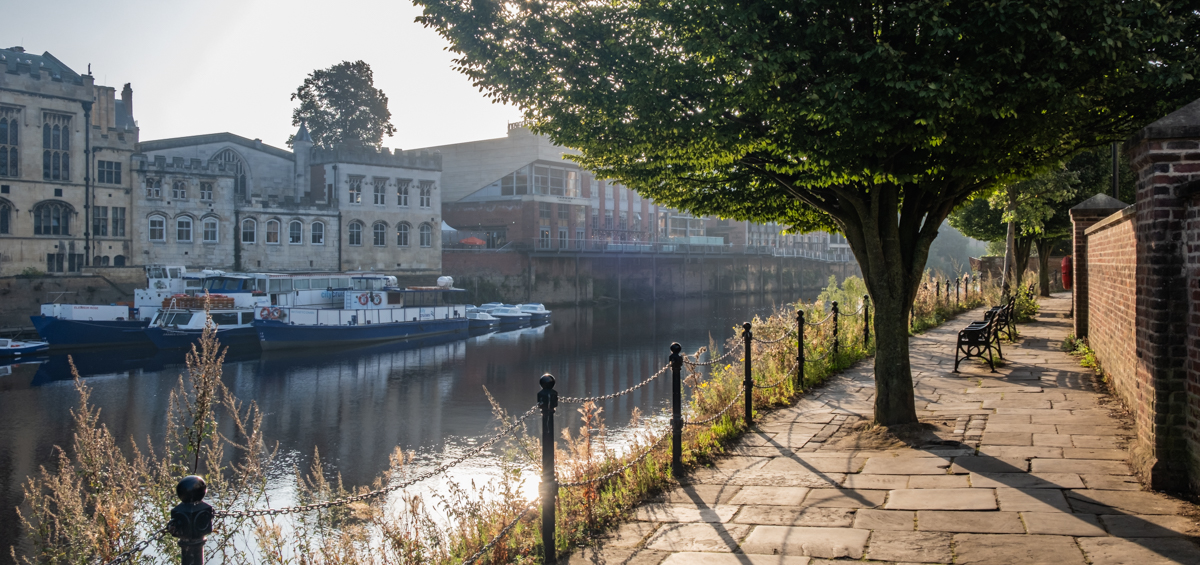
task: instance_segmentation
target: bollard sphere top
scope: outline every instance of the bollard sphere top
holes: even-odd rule
[[[680,344],[676,342],[671,344],[670,349],[672,353],[677,354],[682,350],[682,348]]]
[[[747,322],[745,322],[742,327],[743,327],[744,330],[748,331],[752,328],[751,323]]]
[[[206,482],[199,476],[193,475],[185,477],[179,481],[176,488],[176,492],[179,499],[185,503],[192,503],[201,501],[206,493]]]
[[[540,385],[544,389],[549,390],[554,388],[556,382],[555,378],[551,375],[547,373],[541,377],[539,381]]]

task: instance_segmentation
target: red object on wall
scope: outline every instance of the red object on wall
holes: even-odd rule
[[[1072,257],[1068,255],[1063,258],[1061,264],[1062,280],[1064,289],[1070,290],[1072,287],[1072,271],[1073,273]]]

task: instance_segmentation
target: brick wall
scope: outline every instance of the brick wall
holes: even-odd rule
[[[1200,194],[1193,193],[1188,203],[1185,231],[1185,242],[1188,304],[1186,378],[1186,428],[1185,435],[1189,450],[1188,465],[1190,470],[1189,481],[1192,492],[1200,492],[1200,450]],[[1191,158],[1195,159],[1198,155],[1193,154]]]
[[[1128,406],[1144,404],[1144,399],[1138,397],[1145,391],[1137,383],[1135,375],[1136,360],[1135,335],[1136,302],[1135,298],[1136,276],[1135,218],[1133,207],[1116,213],[1086,230],[1088,307],[1095,315],[1090,318],[1087,337],[1115,391]],[[1139,429],[1145,423],[1139,422],[1138,436],[1152,434],[1152,429]]]

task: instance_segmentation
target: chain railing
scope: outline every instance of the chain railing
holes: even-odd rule
[[[519,513],[488,542],[472,555],[463,561],[463,565],[472,565],[508,535],[508,534],[529,512],[539,508],[536,502],[528,505]]]
[[[559,401],[564,403],[579,404],[587,402],[593,402],[609,400],[615,398],[631,393],[643,387],[664,374],[670,369],[670,365],[666,365],[655,374],[633,386],[618,392],[600,396],[586,397],[560,397]]]
[[[118,565],[129,562],[147,549],[151,545],[159,540],[168,533],[168,529],[163,527],[144,540],[135,543],[133,547],[119,554],[112,559],[104,563],[104,565]],[[101,563],[97,561],[94,563]]]

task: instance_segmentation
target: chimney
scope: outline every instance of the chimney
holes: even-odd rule
[[[125,109],[129,117],[132,119],[133,115],[133,94],[131,86],[131,83],[125,83],[121,94],[121,98],[124,104]]]
[[[10,50],[19,53],[25,53],[25,49],[21,46],[15,46],[8,49]]]

